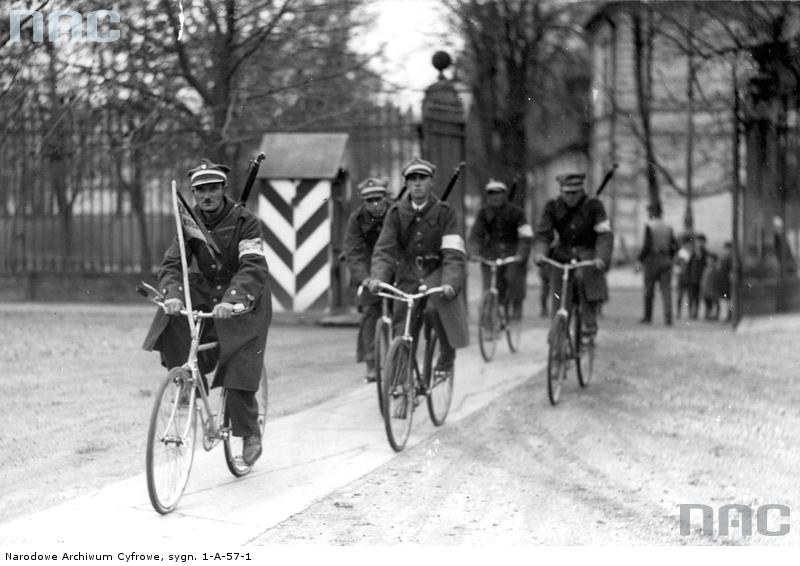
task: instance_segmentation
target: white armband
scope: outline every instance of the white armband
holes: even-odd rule
[[[519,226],[517,230],[518,237],[523,238],[533,238],[533,230],[530,224],[526,223]]]
[[[245,255],[256,255],[265,256],[262,239],[258,238],[253,239],[241,240],[238,245],[239,252],[238,257],[240,258]]]
[[[441,246],[442,249],[453,249],[461,252],[462,253],[466,254],[466,250],[465,245],[463,238],[459,235],[455,234],[443,235]]]
[[[611,226],[610,221],[611,220],[607,219],[595,225],[594,228],[595,232],[600,233],[606,233],[611,232]]]

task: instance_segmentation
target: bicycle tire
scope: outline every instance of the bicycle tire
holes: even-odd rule
[[[381,386],[383,369],[391,340],[391,323],[382,317],[376,322],[374,354],[377,375],[376,378],[376,385],[379,409],[382,417],[384,412],[382,390]]]
[[[479,345],[481,354],[486,363],[493,359],[496,349],[496,343],[498,324],[499,323],[498,316],[497,295],[487,290],[482,297],[478,325]]]
[[[252,467],[247,465],[242,458],[243,440],[241,437],[234,437],[229,429],[223,438],[224,451],[226,464],[231,474],[237,477],[242,477],[246,475],[251,471]],[[256,398],[258,406],[258,420],[263,442],[267,411],[268,401],[268,387],[266,366],[262,365],[259,384],[259,388],[256,393]],[[222,394],[222,407],[223,415],[222,424],[228,430],[230,426],[230,418],[226,401],[227,395]]]
[[[441,354],[441,343],[435,330],[431,328],[425,348],[424,373],[424,380],[427,385],[427,407],[432,423],[436,426],[442,426],[446,420],[452,400],[454,384],[454,371],[449,371],[446,376],[441,375],[437,376],[435,370],[435,365]]]
[[[548,395],[551,405],[555,406],[559,401],[562,388],[564,381],[569,359],[569,342],[567,322],[563,317],[557,316],[553,320],[548,338],[549,343],[547,369],[547,385]]]
[[[196,391],[186,375],[188,371],[182,368],[173,368],[159,387],[151,414],[146,451],[146,476],[149,499],[154,509],[161,514],[168,514],[176,508],[188,482],[194,455],[196,432]],[[180,403],[182,397],[189,402]]]
[[[573,314],[573,350],[575,358],[576,371],[580,387],[587,387],[591,380],[593,371],[594,353],[594,345],[584,345],[581,340],[582,328],[582,321],[579,308],[575,307]]]
[[[521,339],[522,327],[522,322],[521,318],[517,319],[512,319],[509,306],[507,303],[504,307],[505,317],[505,328],[507,341],[510,351],[514,353],[518,351]]]
[[[387,354],[382,388],[383,398],[383,418],[388,441],[393,450],[398,452],[403,450],[409,437],[412,423],[415,395],[413,380],[412,344],[401,337],[397,337],[392,341]]]

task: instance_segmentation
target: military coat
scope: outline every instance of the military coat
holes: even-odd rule
[[[499,259],[518,254],[523,261],[501,267],[498,271],[498,278],[504,278],[507,282],[509,297],[512,301],[524,299],[526,292],[526,262],[530,251],[533,233],[530,225],[527,221],[523,209],[506,201],[501,206],[495,207],[487,206],[479,210],[470,233],[469,242],[470,251],[487,259]],[[485,283],[488,287],[489,267],[481,265]],[[498,285],[502,284],[498,279]]]
[[[375,217],[367,209],[362,203],[349,217],[346,225],[344,243],[345,258],[351,278],[352,284],[356,286],[366,279],[370,277],[370,270],[373,251],[381,231],[386,214]],[[362,303],[369,304],[380,302],[379,298],[365,290],[362,296]]]
[[[241,303],[254,309],[246,314],[229,319],[211,319],[205,322],[211,336],[219,340],[218,367],[214,385],[224,384],[227,388],[256,391],[258,387],[272,311],[271,294],[267,284],[268,269],[262,243],[262,235],[259,219],[243,206],[234,203],[226,197],[221,213],[213,219],[204,221],[210,236],[218,245],[221,256],[210,252],[202,240],[190,238],[185,243],[189,273],[189,282],[193,309],[210,311],[218,302]],[[169,316],[158,308],[144,343],[144,349],[160,351],[165,365],[172,365],[167,360],[184,358],[188,352],[188,343],[176,343],[175,336],[188,340],[188,326],[184,316]],[[166,299],[177,298],[185,301],[179,245],[177,237],[165,253],[158,272],[158,286]],[[169,325],[182,327],[178,333],[165,331]],[[204,219],[202,212],[195,206],[194,211],[196,218]]]
[[[601,200],[585,196],[571,209],[560,197],[551,200],[545,205],[539,225],[536,227],[534,245],[538,252],[545,254],[562,263],[575,259],[582,260],[599,258],[603,260],[607,267],[610,266],[613,247],[613,235],[605,209]],[[604,272],[592,267],[583,269],[584,290],[588,301],[604,301],[608,299],[608,290]],[[556,243],[552,245],[558,235]]]
[[[374,250],[371,266],[371,276],[394,285],[406,292],[416,292],[422,283],[430,287],[450,284],[458,295],[453,299],[446,299],[440,295],[432,296],[430,300],[438,313],[450,344],[455,348],[466,347],[469,342],[466,305],[464,294],[466,275],[466,257],[463,239],[460,235],[454,209],[431,194],[421,211],[415,211],[408,195],[390,207]]]

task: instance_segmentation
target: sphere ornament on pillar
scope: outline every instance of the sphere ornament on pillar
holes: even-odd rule
[[[438,51],[433,54],[432,59],[432,64],[439,72],[439,79],[444,79],[443,71],[452,65],[452,60],[450,56],[447,52],[443,51]]]

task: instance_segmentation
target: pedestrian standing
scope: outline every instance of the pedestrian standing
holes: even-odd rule
[[[706,237],[703,233],[699,233],[693,236],[694,245],[694,249],[688,264],[687,275],[688,279],[689,303],[689,315],[692,320],[696,320],[699,315],[702,276],[705,269],[709,253],[706,247]]]
[[[690,306],[688,301],[689,295],[689,263],[692,257],[694,246],[693,241],[690,235],[684,235],[681,239],[681,245],[674,259],[674,271],[676,279],[677,294],[676,303],[676,317],[680,320],[684,300],[686,300],[687,314],[690,312]]]
[[[717,285],[721,303],[725,307],[720,306],[720,313],[724,312],[722,319],[723,322],[729,322],[732,315],[731,280],[732,270],[732,242],[726,241],[723,247],[723,252],[720,258],[717,276]]]
[[[671,283],[672,275],[673,259],[678,250],[678,244],[672,228],[662,218],[661,207],[659,203],[649,205],[648,210],[650,219],[645,228],[643,244],[638,258],[637,271],[643,267],[644,275],[644,313],[640,323],[647,324],[651,323],[656,283],[659,287],[662,301],[665,325],[672,325],[672,287]]]
[[[345,258],[352,282],[355,286],[364,285],[369,280],[371,263],[374,247],[380,234],[389,205],[387,198],[388,180],[371,177],[357,185],[361,203],[348,219],[345,230],[344,249]],[[364,288],[359,299],[360,318],[357,339],[356,356],[357,362],[364,362],[366,366],[365,382],[374,382],[377,377],[377,370],[375,360],[375,333],[377,321],[381,315],[381,298]]]

